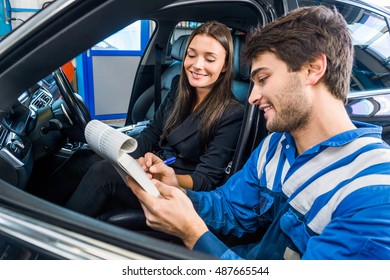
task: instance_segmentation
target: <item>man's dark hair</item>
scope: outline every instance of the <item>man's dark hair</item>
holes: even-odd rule
[[[328,88],[335,98],[340,99],[346,102],[349,89],[354,53],[351,35],[346,22],[342,15],[338,12],[336,8],[332,9],[324,6],[312,6],[299,8],[284,16],[277,19],[264,27],[259,26],[253,29],[248,35],[248,40],[245,55],[249,61],[253,60],[259,55],[268,51],[273,52],[276,56],[287,64],[291,71],[299,71],[304,64],[311,61],[320,54],[325,54],[327,58],[327,68],[322,81]]]

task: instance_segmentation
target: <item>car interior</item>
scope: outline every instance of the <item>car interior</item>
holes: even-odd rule
[[[233,75],[232,90],[235,97],[246,107],[246,111],[243,122],[242,130],[240,134],[235,154],[226,173],[226,179],[237,171],[245,162],[247,158],[260,141],[266,136],[265,122],[262,118],[262,114],[258,109],[253,106],[248,104],[247,99],[249,92],[250,83],[249,74],[249,64],[243,59],[243,51],[245,44],[245,32],[242,30],[232,30],[234,48],[233,67]],[[156,84],[152,85],[139,95],[129,115],[131,118],[130,125],[117,128],[131,137],[140,132],[153,117],[155,104],[157,99],[164,100],[170,88],[173,78],[180,74],[181,67],[189,35],[181,35],[172,44],[169,56],[170,62],[162,71],[160,80],[161,86],[158,90],[158,99],[156,96]],[[124,210],[119,206],[114,209],[109,209],[96,219],[128,229],[146,234],[176,243],[181,243],[176,238],[151,230],[146,226],[144,214],[141,210]],[[33,170],[32,178],[27,187],[27,191],[33,192],[38,179],[36,181],[37,175],[40,179],[48,169],[47,167],[48,158],[44,157],[41,164],[36,165],[38,170]],[[54,79],[61,92],[66,91],[71,91],[71,86],[57,70],[54,75]],[[76,121],[77,124],[89,121],[88,111],[84,110],[85,121]],[[52,166],[56,166],[59,164],[49,161]],[[43,166],[45,171],[41,172]],[[155,48],[154,51],[160,51]]]

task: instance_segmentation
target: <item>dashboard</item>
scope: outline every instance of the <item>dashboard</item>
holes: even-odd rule
[[[61,102],[60,94],[55,82],[50,75],[20,95],[16,103],[2,119],[0,125],[0,179],[4,180],[16,186],[23,188],[26,184],[30,176],[33,166],[34,160],[56,149],[58,147],[53,143],[58,141],[60,132],[54,133],[48,133],[50,130],[50,120],[54,118],[52,107],[57,100]],[[44,130],[48,127],[47,131]]]

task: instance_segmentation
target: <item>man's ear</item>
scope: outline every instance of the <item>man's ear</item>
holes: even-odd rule
[[[306,67],[307,72],[306,83],[308,85],[314,85],[318,83],[322,78],[324,75],[327,68],[327,58],[325,54],[319,54],[319,55],[314,58],[314,59],[310,61],[305,65]]]

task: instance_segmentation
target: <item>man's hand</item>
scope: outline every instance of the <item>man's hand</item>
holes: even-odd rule
[[[141,157],[137,160],[143,169],[148,171],[147,172],[153,180],[154,179],[155,179],[168,185],[173,186],[179,187],[179,186],[174,170],[170,167],[165,164],[164,163],[159,157],[152,153],[146,153],[144,157]]]
[[[184,243],[188,248],[192,249],[196,242],[208,229],[203,221],[196,212],[190,199],[179,189],[175,187],[167,185],[156,180],[153,180],[161,195],[160,197],[153,197],[142,189],[131,177],[127,177],[129,187],[130,187],[141,203],[147,221],[147,225],[152,228],[178,237],[182,239]]]

